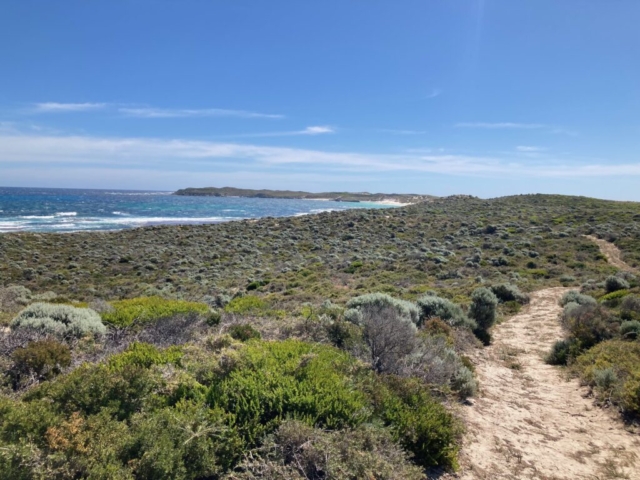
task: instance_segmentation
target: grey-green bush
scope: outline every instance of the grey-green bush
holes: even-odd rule
[[[415,343],[416,325],[418,318],[418,309],[413,303],[392,298],[388,294],[367,294],[356,298],[347,303],[348,309],[344,314],[345,319],[361,327],[364,340],[368,348],[368,356],[372,366],[377,372],[384,372],[397,373],[402,359],[413,351]]]
[[[420,320],[419,324],[422,325],[427,319],[438,317],[452,327],[458,327],[471,329],[475,329],[477,326],[474,320],[467,317],[460,306],[446,299],[433,295],[428,294],[420,298],[417,302],[420,312]]]
[[[62,338],[80,338],[88,335],[99,336],[106,333],[106,328],[97,312],[87,308],[77,308],[69,305],[41,303],[34,303],[21,311],[13,320],[10,325],[12,330],[27,329],[37,331],[43,334],[56,336]]]
[[[630,320],[632,321],[627,321],[623,322],[620,326],[620,334],[622,338],[627,339],[634,340],[640,337],[640,321],[634,320]]]
[[[625,279],[615,276],[609,276],[605,281],[605,290],[609,293],[620,290],[627,289],[630,287],[629,283]]]
[[[594,305],[598,303],[593,297],[586,295],[574,290],[571,290],[562,297],[560,301],[560,306],[566,307],[568,303],[574,303],[580,305],[587,305],[589,304]]]
[[[414,303],[394,298],[386,294],[380,293],[373,293],[356,297],[348,301],[346,305],[348,309],[345,313],[345,319],[357,324],[361,324],[361,315],[366,312],[381,311],[390,308],[396,311],[399,317],[414,324],[418,323],[420,316],[420,310]]]
[[[496,317],[496,308],[498,303],[498,299],[491,290],[481,287],[475,290],[474,290],[471,296],[472,302],[469,312],[469,316],[475,320],[477,324],[477,329],[485,332],[495,323]]]

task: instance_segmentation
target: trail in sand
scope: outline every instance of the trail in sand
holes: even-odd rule
[[[608,262],[622,270],[629,271],[635,271],[635,269],[627,264],[622,260],[622,256],[620,251],[614,244],[602,239],[596,237],[591,235],[585,235],[585,237],[594,242],[598,245],[603,255],[607,258]]]
[[[562,332],[557,318],[560,311],[558,301],[567,288],[554,288],[534,292],[530,304],[525,310],[494,329],[494,344],[480,351],[475,360],[481,391],[473,406],[465,406],[463,415],[468,425],[468,429],[461,455],[461,471],[455,476],[464,479],[593,479],[617,478],[640,479],[640,436],[628,432],[614,413],[594,406],[576,380],[566,381],[560,369],[544,363],[543,357],[555,340],[562,338]]]

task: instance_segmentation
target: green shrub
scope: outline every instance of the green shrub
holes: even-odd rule
[[[640,338],[640,321],[633,320],[631,321],[626,321],[621,323],[620,328],[620,336],[624,339],[634,340]]]
[[[600,342],[613,338],[618,334],[619,328],[618,320],[605,308],[599,305],[595,306],[591,305],[585,305],[572,309],[565,320],[565,325],[572,339],[575,339],[580,349],[588,349]]]
[[[423,384],[415,379],[408,379],[391,376],[385,378],[384,383],[377,385],[376,400],[377,412],[395,434],[395,438],[409,451],[413,453],[415,462],[425,467],[441,466],[447,468],[457,468],[457,439],[462,430],[452,415],[439,402],[432,398],[427,389]]]
[[[595,385],[600,389],[604,391],[610,391],[615,385],[618,380],[617,376],[613,368],[609,367],[601,370],[595,369],[593,372],[593,376]]]
[[[161,319],[181,315],[197,314],[202,315],[209,313],[209,306],[203,303],[191,302],[180,300],[171,300],[155,296],[151,297],[141,297],[132,299],[116,301],[111,303],[114,308],[113,312],[103,312],[102,317],[103,321],[114,326],[119,327],[143,326]]]
[[[67,305],[62,305],[43,303],[34,303],[21,311],[11,322],[11,329],[16,330],[33,330],[46,335],[52,335],[61,338],[81,338],[89,335],[100,336],[107,332],[97,312],[87,308],[77,308]]]
[[[221,313],[217,310],[212,310],[207,317],[206,321],[207,325],[212,326],[216,326],[220,324],[222,317]]]
[[[27,392],[23,398],[27,402],[42,400],[50,402],[52,408],[57,412],[69,415],[74,412],[79,412],[84,415],[94,415],[106,408],[110,409],[115,417],[121,420],[128,418],[133,414],[140,411],[151,398],[151,394],[161,386],[163,382],[158,376],[147,369],[131,365],[125,367],[120,370],[115,370],[105,364],[92,364],[86,363],[67,374],[59,376],[51,382],[46,382]]]
[[[179,365],[183,354],[181,348],[174,346],[161,350],[152,345],[145,343],[134,342],[123,352],[119,354],[111,356],[108,361],[109,367],[115,371],[120,371],[130,366],[148,368],[154,365],[171,364]]]
[[[586,384],[593,386],[600,390],[606,386],[608,391],[604,392],[606,398],[623,409],[627,413],[640,416],[640,342],[631,342],[620,340],[611,340],[600,343],[578,357],[574,365],[575,369]],[[601,373],[608,370],[614,373]]]
[[[570,356],[571,346],[571,342],[567,340],[559,340],[554,343],[551,350],[545,359],[546,363],[553,365],[567,365]]]
[[[421,312],[420,317],[420,325],[430,318],[439,318],[451,326],[471,329],[475,329],[477,325],[474,320],[467,317],[460,306],[446,299],[433,295],[425,295],[417,301],[418,306]]]
[[[437,335],[443,335],[449,339],[452,338],[453,332],[453,328],[436,316],[426,321],[423,325],[422,329],[426,334],[434,336]]]
[[[228,330],[228,334],[233,338],[240,341],[245,342],[252,339],[261,339],[261,333],[248,324],[235,324],[230,326]]]
[[[269,305],[267,301],[259,297],[251,295],[246,295],[241,297],[237,297],[231,300],[224,308],[227,313],[238,314],[255,314],[263,312],[269,308]]]
[[[474,332],[478,338],[486,344],[490,343],[490,336],[488,332],[489,328],[496,322],[496,310],[498,303],[498,298],[487,288],[482,287],[473,291],[471,296],[472,302],[469,311],[469,317],[476,321],[477,327]]]
[[[220,478],[221,474],[230,469],[241,458],[243,443],[235,430],[227,425],[232,422],[229,414],[190,402],[182,401],[172,408],[166,408],[144,415],[140,414],[133,417],[131,421],[131,441],[128,454],[128,463],[132,468],[136,479],[157,480]]]
[[[343,350],[351,350],[362,342],[362,329],[353,323],[346,321],[337,320],[328,324],[326,328],[328,338],[333,345]]]
[[[628,282],[622,278],[614,276],[608,276],[605,281],[605,288],[608,293],[615,292],[615,291],[629,289],[630,286]]]
[[[366,397],[357,390],[349,377],[349,373],[355,366],[355,359],[347,354],[331,347],[309,344],[291,340],[280,342],[259,342],[247,344],[241,352],[240,358],[230,373],[223,379],[212,386],[207,396],[210,406],[233,412],[236,426],[240,434],[249,445],[256,445],[263,436],[273,432],[285,418],[297,419],[311,425],[333,429],[358,425],[367,418]]]
[[[621,304],[623,298],[631,293],[627,290],[617,290],[607,294],[599,298],[600,302],[606,305],[610,308],[614,308]]]
[[[513,301],[523,304],[528,303],[529,297],[520,291],[517,285],[509,284],[498,284],[490,287],[491,291],[498,299],[502,303]]]
[[[35,375],[38,380],[47,380],[61,373],[63,369],[71,365],[71,353],[68,346],[51,339],[45,340],[29,342],[26,347],[16,349],[13,353],[12,357],[14,364],[13,372],[18,378],[24,376]]]
[[[331,432],[313,428],[299,421],[285,421],[274,434],[268,437],[263,448],[251,453],[235,472],[227,476],[228,480],[251,480],[261,478],[277,478],[293,480],[316,479],[357,479],[374,478],[378,480],[393,480],[397,479],[416,480],[427,479],[422,470],[411,462],[407,455],[393,439],[388,429],[372,426],[362,426],[355,429]]]

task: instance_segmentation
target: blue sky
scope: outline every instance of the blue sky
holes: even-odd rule
[[[462,193],[488,197],[532,192],[573,194],[640,201],[640,3],[636,0],[526,0],[376,1],[251,1],[127,0],[58,2],[22,0],[0,6],[0,186],[80,187],[171,190],[188,186],[234,186],[252,188],[408,192],[442,195]]]

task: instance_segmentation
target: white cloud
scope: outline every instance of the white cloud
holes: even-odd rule
[[[68,103],[47,102],[43,103],[38,103],[34,104],[34,107],[37,112],[50,113],[76,112],[89,111],[101,109],[106,107],[107,103]]]
[[[314,135],[331,133],[335,133],[335,129],[329,126],[310,126],[299,132],[301,134],[310,135]]]
[[[468,155],[415,153],[393,154],[375,154],[351,152],[339,152],[283,147],[177,139],[170,140],[147,138],[112,138],[81,136],[60,136],[0,134],[0,165],[6,164],[6,168],[29,167],[40,172],[48,170],[53,172],[100,166],[104,168],[186,172],[201,171],[211,173],[221,168],[273,172],[285,169],[288,173],[299,173],[314,170],[324,175],[340,172],[357,172],[369,174],[376,172],[395,172],[434,173],[462,176],[508,177],[571,177],[640,176],[640,163],[612,164],[606,163],[562,162],[552,158],[542,162],[524,164],[513,158],[498,158]]]
[[[530,146],[518,146],[517,145],[516,150],[520,152],[531,153],[540,152],[545,150],[546,149],[542,147]]]
[[[222,109],[217,108],[199,109],[172,109],[145,107],[138,108],[126,107],[120,107],[117,111],[127,116],[142,118],[180,118],[225,117],[254,118],[279,119],[284,118],[284,115],[276,114],[268,114],[242,110]]]
[[[312,136],[326,134],[331,134],[336,132],[335,128],[330,126],[310,126],[300,130],[273,132],[264,132],[229,135],[225,135],[225,137],[232,138],[272,137],[289,136],[309,135]]]

